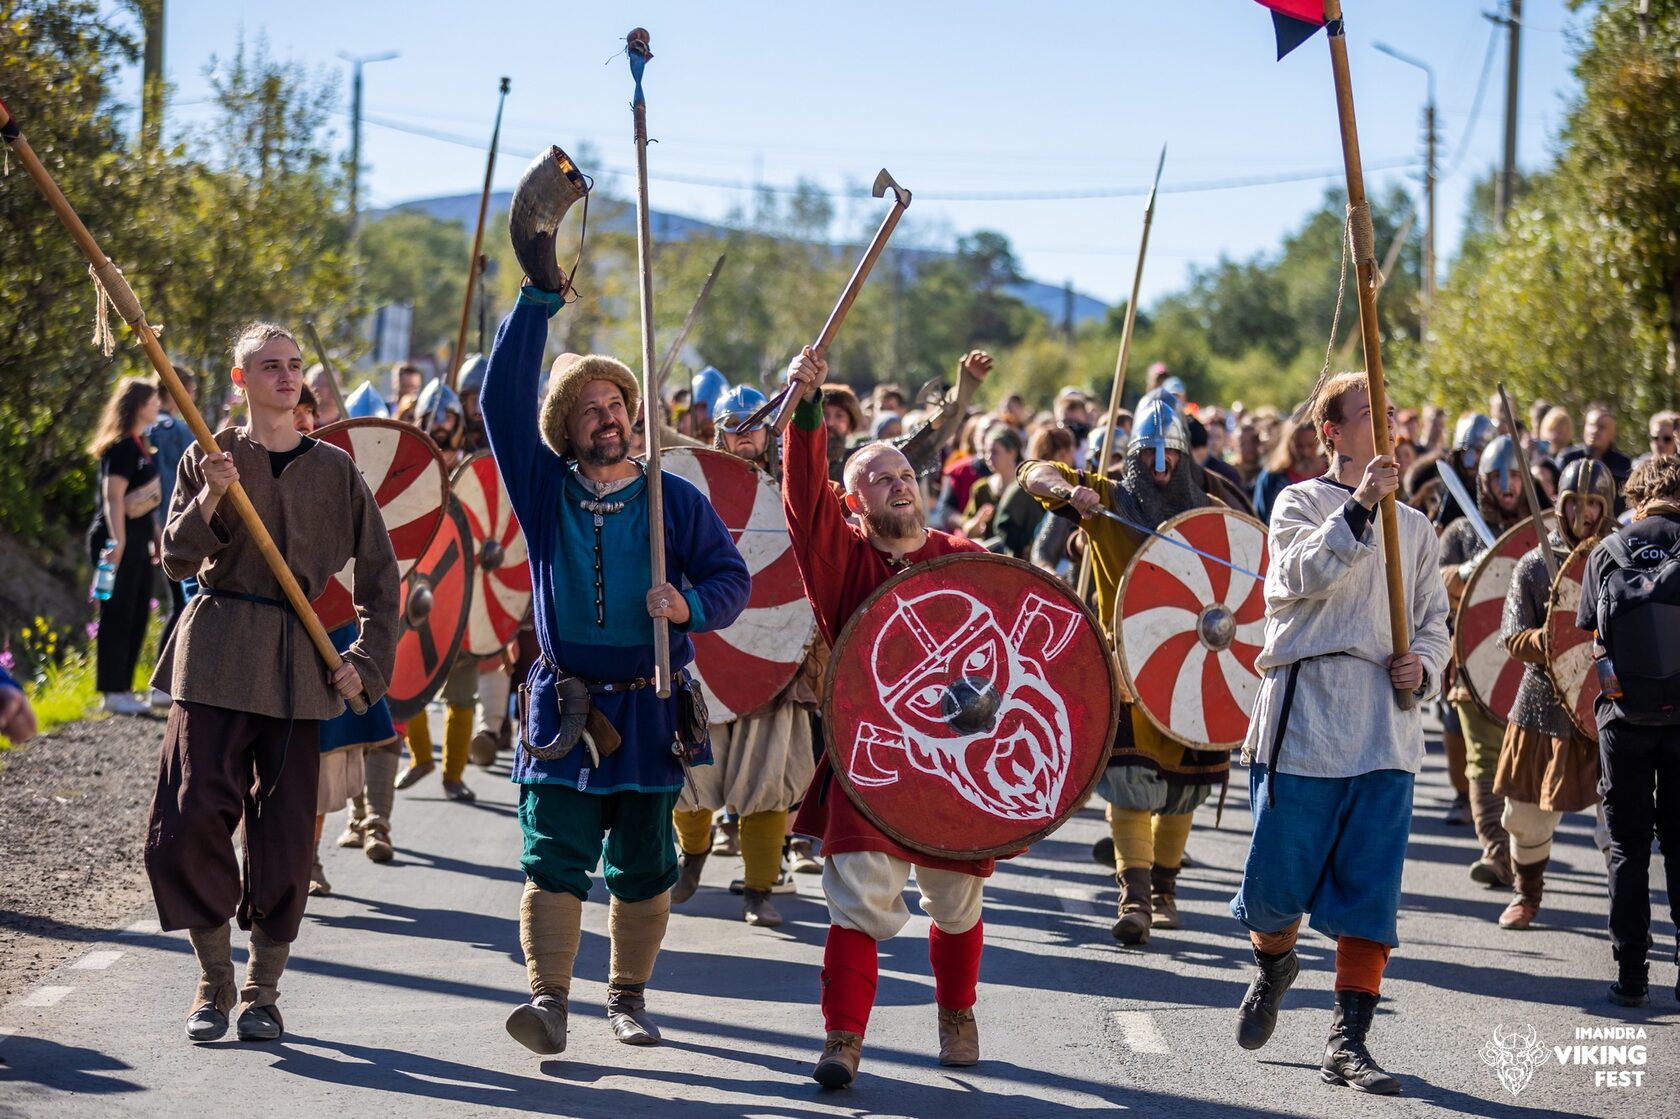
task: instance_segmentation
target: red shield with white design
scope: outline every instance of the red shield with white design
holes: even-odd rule
[[[1504,533],[1481,554],[1465,586],[1454,623],[1454,651],[1463,679],[1479,708],[1501,727],[1509,721],[1525,666],[1508,653],[1501,635],[1504,607],[1519,558],[1539,544],[1531,518],[1526,518]]]
[[[474,656],[493,656],[512,640],[529,607],[532,596],[532,578],[525,541],[493,457],[486,451],[473,456],[457,469],[452,480],[452,490],[466,516],[474,549],[474,585],[463,648]]]
[[[466,629],[474,587],[474,553],[467,520],[457,500],[450,499],[443,522],[426,553],[405,581],[395,664],[386,698],[393,718],[400,722],[413,717],[437,694],[459,652]]]
[[[1234,748],[1245,737],[1261,680],[1254,664],[1262,647],[1265,611],[1263,582],[1269,560],[1265,527],[1254,519],[1221,507],[1195,509],[1167,519],[1132,557],[1122,577],[1116,609],[1117,652],[1125,687],[1151,723],[1171,737],[1196,749]]]
[[[324,426],[314,436],[349,453],[376,500],[396,554],[399,577],[406,577],[425,552],[442,521],[449,491],[448,476],[443,458],[432,441],[412,425],[382,418],[355,418]],[[327,631],[356,620],[352,593],[354,561],[336,574],[312,605]]]
[[[1024,562],[994,555],[961,554],[918,563],[877,589],[846,624],[830,660],[824,726],[827,751],[843,790],[867,817],[900,844],[941,857],[977,859],[1016,851],[1049,833],[1086,800],[1106,766],[1120,708],[1112,662],[1093,616],[1061,581]]]
[[[1595,714],[1595,706],[1600,690],[1593,652],[1593,633],[1577,628],[1576,621],[1587,560],[1598,540],[1580,543],[1560,568],[1550,591],[1546,627],[1547,675],[1561,704],[1578,730],[1595,742],[1599,737]]]
[[[743,460],[721,451],[681,447],[661,451],[662,469],[690,481],[706,496],[725,524],[748,567],[752,579],[749,600],[738,620],[724,630],[691,634],[695,655],[691,670],[700,680],[712,722],[723,723],[764,711],[793,680],[815,636],[815,620],[794,557],[778,489],[770,477]]]

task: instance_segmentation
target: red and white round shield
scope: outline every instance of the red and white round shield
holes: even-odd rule
[[[707,497],[731,534],[752,578],[747,606],[735,622],[723,630],[692,634],[695,656],[691,670],[700,681],[712,722],[724,723],[762,712],[787,686],[798,672],[815,635],[815,618],[798,571],[778,489],[769,476],[742,459],[718,450],[681,447],[661,451],[662,469],[690,481]]]
[[[1598,540],[1582,542],[1560,567],[1550,591],[1546,627],[1547,675],[1561,704],[1578,730],[1595,742],[1599,737],[1594,708],[1600,689],[1593,653],[1593,633],[1577,628],[1576,622],[1587,561]]]
[[[386,698],[393,718],[400,722],[413,717],[429,703],[441,687],[461,647],[474,590],[474,550],[467,519],[458,502],[451,497],[441,526],[424,556],[405,580],[395,664]]]
[[[396,554],[399,578],[406,576],[424,554],[443,519],[450,486],[444,460],[433,442],[411,424],[380,418],[354,418],[323,426],[313,436],[349,453],[376,500]],[[336,575],[312,604],[325,629],[330,631],[355,620],[352,562]]]
[[[530,605],[533,585],[525,540],[514,513],[494,459],[487,450],[471,457],[456,470],[451,487],[467,518],[475,551],[475,585],[463,648],[474,656],[493,656],[512,640]]]
[[[990,857],[1015,851],[1050,833],[1088,798],[1106,766],[1120,710],[1114,666],[1093,614],[1056,578],[1018,559],[969,552],[916,564],[878,588],[846,623],[830,659],[824,729],[828,754],[840,786],[864,815],[900,844],[937,856],[964,859]]]
[[[1464,681],[1478,706],[1491,719],[1502,727],[1509,721],[1525,666],[1507,651],[1501,633],[1505,600],[1513,581],[1518,560],[1539,544],[1532,518],[1525,518],[1502,534],[1477,560],[1459,603],[1453,631],[1454,651]]]
[[[1245,738],[1261,678],[1254,664],[1262,648],[1265,612],[1263,584],[1268,562],[1267,531],[1260,522],[1226,508],[1210,507],[1191,510],[1168,519],[1135,553],[1122,576],[1115,618],[1116,645],[1125,687],[1153,725],[1175,739],[1195,749],[1233,748]]]

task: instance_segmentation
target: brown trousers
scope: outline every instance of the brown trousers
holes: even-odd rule
[[[274,942],[284,944],[294,941],[304,913],[314,846],[314,830],[319,762],[319,723],[311,720],[283,720],[215,706],[177,701],[170,710],[145,845],[145,862],[162,928],[166,931],[216,926],[236,916],[241,929],[259,928]],[[236,859],[231,840],[243,817],[243,860]]]

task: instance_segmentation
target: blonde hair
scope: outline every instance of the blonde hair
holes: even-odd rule
[[[98,459],[113,446],[135,434],[136,420],[141,410],[157,393],[157,387],[150,379],[139,377],[125,377],[119,381],[103,409],[88,447],[89,454]]]
[[[235,338],[231,347],[233,366],[242,369],[251,355],[276,338],[285,338],[301,351],[301,347],[292,331],[278,324],[269,321],[255,320],[246,324]]]
[[[1334,449],[1324,431],[1325,423],[1344,423],[1343,399],[1352,392],[1364,392],[1369,396],[1369,379],[1366,371],[1348,371],[1335,374],[1322,383],[1314,394],[1309,412],[1315,435],[1326,453],[1333,453]]]

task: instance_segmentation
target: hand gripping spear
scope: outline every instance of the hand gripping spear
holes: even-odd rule
[[[1114,441],[1135,325],[1141,283],[1159,185],[1167,149],[1164,143],[1159,159],[1157,170],[1144,214],[1140,246],[1120,344],[1104,435],[1095,465],[1091,468],[1094,473],[1106,473]],[[1087,546],[1081,561],[1076,590],[1081,601],[1085,601],[1089,593],[1092,573],[1091,551]]]
[[[8,143],[89,262],[91,271],[103,292],[134,331],[150,361],[205,454],[221,454],[221,450],[156,337],[135,294],[118,268],[107,258],[25,138],[4,102],[0,99],[0,138]],[[254,540],[287,599],[329,670],[334,672],[344,663],[242,487],[236,481],[225,494]],[[366,695],[360,695],[347,701],[358,715],[367,711]]]
[[[500,126],[505,99],[510,89],[510,78],[502,77],[500,81],[498,105],[488,155],[486,172],[474,236],[461,317],[454,351],[452,355],[448,383],[452,390],[457,387],[459,372],[464,360],[464,352],[473,299],[475,285],[481,269],[481,249],[498,146]]]
[[[651,586],[658,586],[666,581],[666,570],[660,442],[661,402],[658,368],[655,364],[647,154],[646,106],[641,80],[646,63],[652,58],[648,31],[635,27],[626,37],[626,51],[635,85],[632,105],[637,167],[637,249],[640,290],[640,321],[642,342],[644,433],[649,520]],[[668,618],[653,618],[656,694],[667,699],[671,693],[670,639]]]
[[[1350,70],[1340,0],[1326,0],[1325,10],[1347,184],[1349,232],[1355,266],[1363,350],[1368,380],[1374,448],[1378,456],[1392,453],[1376,297],[1378,282],[1373,229],[1364,185]],[[1379,507],[1393,653],[1397,657],[1409,652],[1411,630],[1406,603],[1395,494],[1384,495]],[[1402,709],[1411,709],[1417,701],[1410,691],[1396,691],[1396,701]]]
[[[871,192],[874,197],[884,197],[890,188],[894,196],[894,202],[858,264],[812,348],[819,358],[825,355],[902,215],[911,202],[911,192],[898,184],[884,167],[876,177]],[[785,432],[801,394],[794,391],[794,383],[790,383],[743,422],[740,430],[749,430],[759,425],[774,410],[772,429],[778,437]]]

